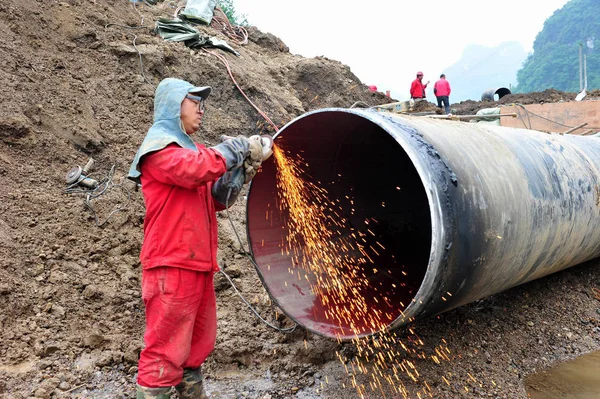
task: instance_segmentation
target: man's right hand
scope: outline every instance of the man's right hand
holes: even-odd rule
[[[216,181],[212,188],[212,197],[223,206],[226,207],[230,206],[235,203],[241,191],[246,178],[244,171],[240,168],[238,168],[227,172]]]

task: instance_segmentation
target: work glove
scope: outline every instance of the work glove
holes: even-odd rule
[[[264,153],[263,144],[259,135],[255,135],[248,138],[242,136],[234,137],[223,135],[221,137],[222,143],[214,147],[213,148],[220,152],[225,158],[232,157],[231,152],[235,156],[235,160],[232,164],[232,168],[243,166],[246,178],[244,183],[248,183],[256,174],[262,162]],[[228,170],[231,170],[229,161],[227,161]],[[231,146],[234,146],[234,151],[230,150]],[[241,163],[239,156],[243,156]],[[226,148],[220,148],[222,144]]]
[[[236,137],[222,136],[223,142],[212,147],[210,147],[220,153],[226,159],[226,166],[228,171],[241,167],[244,163],[250,152],[250,141],[244,136],[241,135]]]
[[[225,207],[231,206],[237,199],[241,191],[243,184],[245,184],[245,171],[241,166],[230,171],[228,171],[219,178],[212,187],[211,193],[214,199],[220,204]]]
[[[263,149],[263,145],[261,141],[261,137],[258,135],[254,135],[249,138],[250,144],[249,154],[248,155],[244,162],[245,176],[245,183],[249,183],[256,174],[260,167],[263,160],[264,153]]]

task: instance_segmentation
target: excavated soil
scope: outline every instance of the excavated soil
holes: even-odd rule
[[[140,292],[140,251],[144,206],[141,194],[124,176],[135,152],[152,121],[154,86],[163,78],[171,76],[214,87],[198,140],[213,145],[220,135],[270,133],[274,131],[236,89],[224,65],[214,56],[166,41],[150,32],[156,18],[171,17],[182,1],[133,6],[127,0],[6,0],[0,3],[0,94],[0,326],[0,398],[133,398],[137,359],[143,344],[144,316]],[[596,260],[422,321],[397,332],[399,339],[415,343],[419,349],[408,359],[418,371],[413,380],[403,373],[395,384],[405,387],[408,397],[416,398],[421,391],[434,398],[526,398],[524,377],[552,365],[600,349],[600,301],[592,289],[600,287],[600,268]],[[222,274],[216,276],[219,323],[217,347],[206,363],[207,389],[215,398],[340,398],[359,397],[343,364],[337,359],[337,352],[351,359],[357,353],[353,343],[340,343],[296,329],[291,335],[276,331],[254,317]],[[252,28],[247,46],[231,45],[242,54],[238,57],[221,52],[229,61],[233,75],[248,97],[279,126],[308,111],[325,107],[350,107],[358,103],[373,105],[394,101],[379,93],[371,93],[344,64],[322,57],[308,59],[292,54],[278,38]],[[246,211],[243,198],[228,214],[220,213],[219,262],[243,295],[265,319],[280,327],[290,327],[290,321],[273,306],[251,263],[243,256],[228,218],[243,237]],[[83,166],[91,156],[95,161],[91,176],[108,184],[104,195],[87,201],[84,193],[65,193],[65,173],[75,166]],[[552,91],[518,97],[519,102],[569,98],[571,94]],[[383,394],[369,389],[369,376],[356,372],[357,383],[367,386],[366,397],[378,398]],[[471,101],[461,112],[470,113],[490,105]],[[437,364],[431,357],[442,346],[448,358]],[[201,28],[205,33],[230,40],[211,28]]]

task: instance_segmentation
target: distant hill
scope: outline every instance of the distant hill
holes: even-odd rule
[[[516,75],[527,55],[523,47],[519,42],[513,41],[503,43],[496,47],[487,47],[471,44],[465,48],[459,61],[444,70],[452,89],[451,102],[459,102],[465,100],[480,100],[482,93],[488,89],[500,87],[509,87],[517,84]],[[432,78],[432,83],[436,80]]]
[[[543,29],[537,36],[534,42],[533,51],[517,74],[518,82],[515,92],[525,93],[529,92],[542,91],[549,88],[571,92],[578,92],[580,88],[579,50],[581,45],[587,60],[588,90],[600,88],[600,49],[598,49],[600,37],[600,0],[571,0],[545,21]]]

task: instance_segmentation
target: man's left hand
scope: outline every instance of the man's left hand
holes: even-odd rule
[[[250,146],[248,155],[244,162],[245,175],[246,175],[245,183],[249,183],[258,171],[261,165],[263,158],[263,148],[260,136],[256,135],[249,138]]]

